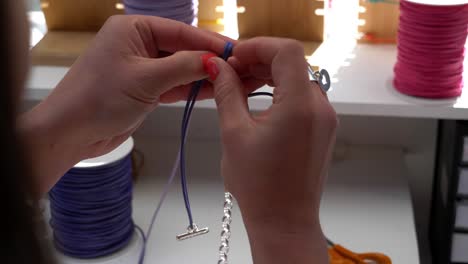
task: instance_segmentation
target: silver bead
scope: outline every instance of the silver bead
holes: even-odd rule
[[[221,239],[226,240],[228,240],[230,237],[231,234],[230,231],[231,230],[225,229],[221,232]]]
[[[229,241],[222,241],[220,248],[228,248],[229,250]]]
[[[224,259],[226,262],[228,258],[226,253],[222,253],[221,251],[220,255],[220,259]]]
[[[230,229],[230,224],[226,222],[225,221],[222,225],[223,229],[231,230]]]
[[[229,209],[224,209],[224,216],[227,216],[225,217],[231,218],[232,214],[231,215],[231,210]]]
[[[232,220],[231,217],[231,215],[225,214],[222,219],[223,224],[224,223],[231,224]]]

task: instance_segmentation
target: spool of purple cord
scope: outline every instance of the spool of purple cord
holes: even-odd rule
[[[198,0],[124,0],[126,14],[134,14],[156,16],[162,17],[179,21],[187,24],[197,26]]]

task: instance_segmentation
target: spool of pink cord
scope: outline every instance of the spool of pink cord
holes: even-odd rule
[[[429,98],[445,98],[456,97],[461,94],[463,86],[463,66],[468,29],[468,4],[456,5],[429,5],[416,3],[405,0],[400,1],[400,23],[398,33],[398,53],[397,62],[394,68],[394,85],[397,90],[408,95]]]

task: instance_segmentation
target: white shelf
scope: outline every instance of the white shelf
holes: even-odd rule
[[[332,85],[333,89],[329,94],[330,99],[338,113],[347,114],[358,115],[435,118],[446,119],[468,119],[468,93],[465,92],[461,97],[447,100],[434,100],[417,98],[404,95],[395,90],[392,83],[393,77],[393,67],[396,61],[396,47],[392,45],[357,45],[355,49],[351,54],[350,59],[344,62],[335,77],[337,81]],[[324,54],[332,54],[332,50],[328,51],[324,51]],[[468,86],[467,78],[465,78],[465,86]],[[331,47],[331,49],[338,49],[338,47]]]
[[[392,45],[372,45],[358,44],[354,49],[351,45],[324,43],[311,57],[310,62],[328,69],[333,75],[332,91],[329,92],[329,98],[338,113],[348,115],[410,117],[451,119],[468,119],[468,93],[464,93],[460,98],[445,100],[432,100],[416,98],[403,95],[395,90],[392,85],[393,71],[396,55],[396,47]],[[46,97],[64,76],[69,69],[64,67],[34,66],[31,70],[31,74],[27,85],[26,100],[40,100]],[[259,110],[267,108],[272,100],[268,98],[251,98],[250,104],[252,110]],[[207,108],[214,108],[215,104],[211,99],[197,104],[198,107]],[[171,106],[181,107],[185,104],[181,102]],[[467,77],[464,86],[468,86]]]
[[[354,149],[345,154],[345,160],[334,162],[325,191],[321,211],[321,219],[326,236],[338,243],[358,252],[376,251],[385,253],[392,257],[393,263],[407,264],[419,264],[419,258],[413,213],[402,152],[390,150]],[[222,212],[223,191],[222,182],[219,173],[219,144],[213,141],[191,141],[188,155],[189,187],[191,203],[196,223],[202,226],[209,226],[211,230],[209,234],[182,242],[176,242],[175,235],[183,231],[187,221],[179,183],[174,184],[158,219],[148,244],[147,257],[148,263],[212,263],[216,261]],[[163,185],[168,175],[178,145],[171,141],[157,142],[147,139],[136,138],[136,146],[144,152],[147,159],[143,175],[136,184],[134,200],[134,219],[137,224],[146,229]],[[231,263],[252,263],[247,235],[241,220],[239,209],[235,205],[232,228],[233,232],[230,255]]]

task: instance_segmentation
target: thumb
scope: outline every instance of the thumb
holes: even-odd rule
[[[150,80],[151,86],[158,90],[156,92],[159,96],[175,87],[185,85],[205,78],[208,76],[203,69],[202,56],[207,54],[207,52],[199,51],[180,51],[166,57],[155,59],[151,59],[149,71],[145,76],[150,76]]]
[[[237,74],[229,64],[220,58],[214,57],[205,62],[205,70],[209,73],[214,90],[214,96],[217,106],[222,130],[223,129],[228,129],[234,127],[238,127],[245,124],[250,118],[250,114],[248,109],[247,98],[244,92],[243,85]]]

